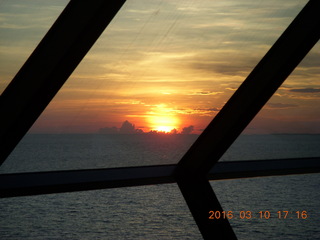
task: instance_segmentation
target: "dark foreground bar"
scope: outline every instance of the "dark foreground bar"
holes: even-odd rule
[[[239,178],[247,178],[256,177],[284,175],[299,174],[316,173],[320,173],[320,156],[315,158],[284,159],[272,160],[261,160],[239,161],[222,162],[218,162],[210,172],[208,178],[210,180],[234,179]]]
[[[174,176],[174,171],[177,165],[161,165],[157,166],[137,167],[116,168],[85,170],[76,170],[26,173],[0,174],[0,198],[32,195],[67,192],[124,187],[176,182]],[[242,178],[281,175],[295,174],[316,173],[320,173],[320,158],[306,158],[302,159],[265,160],[247,161],[218,162],[210,172],[208,178],[212,180]]]

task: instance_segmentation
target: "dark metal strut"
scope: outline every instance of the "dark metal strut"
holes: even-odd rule
[[[220,158],[309,51],[320,38],[320,0],[310,0],[304,8],[251,73],[219,113],[213,120],[177,165],[115,169],[47,172],[40,173],[4,174],[0,175],[0,195],[4,197],[30,195],[59,192],[75,191],[171,182],[177,182],[183,195],[204,239],[237,239],[227,219],[213,221],[208,218],[209,211],[222,211],[220,204],[208,181],[208,174],[211,179],[224,179],[229,177],[264,176],[268,175],[313,172],[319,172],[318,159],[304,170],[296,168],[290,170],[273,168],[270,162],[266,164],[270,166],[268,173],[268,166],[258,163],[248,162],[241,166],[237,163],[217,163]],[[30,57],[3,93],[0,100],[0,166],[6,158],[40,115],[62,86],[121,7],[126,0],[102,0],[86,1],[72,0]],[[317,165],[317,171],[311,168]],[[251,170],[252,164],[256,166]],[[226,170],[223,166],[231,168]]]
[[[231,145],[291,73],[316,43],[320,37],[320,1],[316,0],[311,0],[307,4],[276,42],[221,110],[191,147],[178,164],[175,175],[179,187],[184,196],[190,210],[205,240],[206,239],[236,239],[227,220],[220,223],[221,234],[216,234],[217,229],[208,227],[208,220],[203,218],[208,214],[208,209],[215,210],[219,210],[221,207],[212,190],[208,182],[205,188],[203,179]],[[190,184],[194,181],[197,182],[200,178],[203,185],[199,185]],[[225,236],[224,231],[229,232],[231,238]],[[203,199],[205,207],[199,206],[201,204],[200,199]]]
[[[177,165],[160,165],[156,166],[132,167],[97,169],[69,170],[42,172],[12,173],[0,174],[0,198],[24,196],[80,191],[125,187],[146,185],[170,183],[175,183],[174,173]],[[209,180],[218,180],[268,176],[275,176],[295,174],[320,173],[320,158],[303,158],[301,159],[254,160],[242,161],[218,162],[211,170],[208,176]]]
[[[92,1],[84,0],[71,0],[70,2],[43,39],[23,66],[5,90],[1,95],[0,108],[0,166],[36,120],[65,82],[119,10],[126,0],[96,0]]]

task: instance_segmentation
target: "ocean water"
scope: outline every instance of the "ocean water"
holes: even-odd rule
[[[176,184],[157,185],[70,193],[0,199],[0,239],[202,239],[182,196]],[[211,184],[225,211],[231,211],[235,218],[229,221],[239,239],[320,239],[320,174],[296,175],[214,181]],[[177,163],[196,138],[196,135],[59,135],[27,135],[7,160],[0,168],[0,173],[112,167],[134,166]],[[238,139],[221,160],[269,159],[299,157],[313,157],[320,156],[320,135],[243,135]],[[246,213],[245,218],[241,220],[240,213]],[[284,212],[289,211],[285,219]],[[282,218],[279,218],[279,210]],[[247,218],[251,214],[252,218]]]

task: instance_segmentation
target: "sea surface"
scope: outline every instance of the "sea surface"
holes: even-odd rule
[[[198,239],[202,239],[176,183],[157,185],[133,187],[35,196],[0,199],[0,239]],[[211,184],[224,210],[235,216],[229,220],[239,240],[240,239],[320,239],[320,174],[303,174],[297,175],[212,181]],[[0,173],[25,172],[134,166],[168,164],[177,163],[196,139],[198,135],[154,135],[146,134],[138,135],[64,134],[58,135],[28,134],[0,168]],[[221,161],[316,157],[320,157],[320,135],[242,135],[223,156]]]

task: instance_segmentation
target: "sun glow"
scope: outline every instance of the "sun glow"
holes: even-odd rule
[[[175,128],[173,128],[169,126],[160,126],[155,129],[153,129],[160,132],[164,132],[167,133],[174,129]]]
[[[173,129],[177,129],[178,127],[178,122],[179,122],[177,118],[173,116],[153,116],[149,118],[150,126],[151,126],[151,130],[168,133],[172,131]]]

